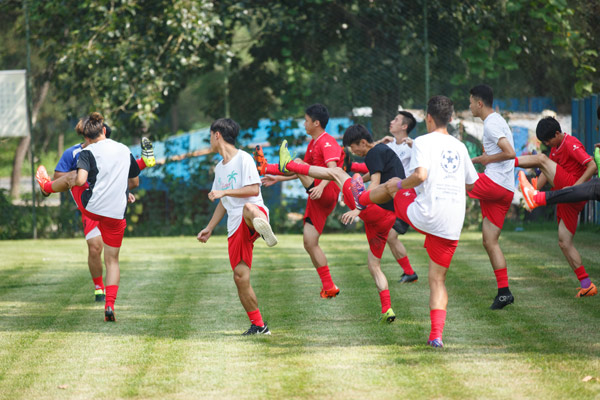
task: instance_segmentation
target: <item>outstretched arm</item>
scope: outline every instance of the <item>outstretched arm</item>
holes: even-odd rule
[[[238,189],[214,190],[208,194],[208,198],[212,201],[219,199],[226,196],[240,198],[258,196],[260,193],[259,183],[255,184],[248,185]]]
[[[202,231],[197,234],[197,240],[203,243],[206,243],[212,234],[212,232],[225,215],[226,211],[224,207],[220,201],[215,210],[211,219],[206,227]]]

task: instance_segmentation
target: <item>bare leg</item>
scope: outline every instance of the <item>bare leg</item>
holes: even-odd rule
[[[539,154],[535,155],[518,156],[519,167],[524,168],[539,168],[544,174],[551,185],[554,186],[554,180],[556,173],[556,168],[557,164],[553,161],[548,158],[545,154]]]
[[[446,276],[448,269],[430,260],[429,263],[429,274],[430,296],[429,305],[431,310],[437,309],[446,310],[448,301],[448,296],[445,284]]]
[[[488,254],[493,270],[503,269],[507,267],[506,261],[502,251],[499,245],[499,237],[501,233],[501,229],[496,226],[486,218],[484,218],[482,226],[482,231],[483,245]]]
[[[388,289],[388,283],[385,275],[381,269],[380,258],[377,258],[369,249],[368,254],[368,265],[369,271],[375,282],[378,292]]]
[[[104,259],[106,267],[106,273],[105,286],[119,285],[120,279],[119,259],[119,255],[120,247],[114,247],[104,244]]]
[[[77,171],[71,171],[57,179],[52,182],[52,190],[55,192],[64,192],[68,191],[71,187],[75,186],[76,176],[77,178]]]
[[[373,204],[382,204],[388,202],[394,198],[396,192],[398,191],[397,184],[400,180],[399,178],[392,178],[383,184],[370,191],[369,192],[369,198]]]
[[[102,276],[103,270],[102,258],[101,257],[103,246],[104,244],[101,236],[97,236],[88,240],[87,239],[88,251],[88,265],[90,273],[92,278],[96,278]]]
[[[392,228],[388,234],[387,242],[388,246],[396,260],[401,259],[407,256],[407,251],[405,247],[402,243],[398,238],[398,233]]]
[[[559,224],[558,231],[559,246],[564,255],[572,269],[574,270],[582,265],[581,257],[574,245],[573,242],[574,235],[567,229],[562,219]]]
[[[328,265],[326,256],[320,247],[319,242],[320,234],[313,225],[309,223],[305,223],[303,233],[304,247],[309,255],[314,266],[317,268]]]
[[[251,312],[258,309],[258,304],[256,296],[250,282],[250,269],[245,262],[241,261],[234,269],[234,281],[237,288],[240,301],[246,312]]]
[[[257,205],[250,203],[245,203],[243,210],[243,217],[246,224],[249,228],[254,230],[253,220],[256,218],[260,218],[267,221],[267,216],[261,211]]]

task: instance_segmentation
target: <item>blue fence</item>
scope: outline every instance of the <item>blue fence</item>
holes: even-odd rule
[[[548,97],[529,97],[525,98],[496,99],[495,98],[493,105],[494,108],[498,107],[500,110],[537,113],[541,113],[542,111],[547,109],[556,110],[556,108],[553,99]]]
[[[600,143],[600,125],[597,114],[597,110],[599,105],[599,94],[595,94],[582,99],[572,99],[572,134],[580,140],[584,145],[588,154],[593,155],[594,147],[595,143]],[[595,201],[589,201],[582,214],[582,222],[593,223],[600,224],[600,203]]]

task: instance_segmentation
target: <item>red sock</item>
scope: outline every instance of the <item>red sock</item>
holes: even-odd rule
[[[279,171],[279,165],[277,164],[266,164],[266,166],[264,170],[264,174],[277,175],[282,175],[284,174]]]
[[[116,300],[117,296],[118,289],[118,285],[110,285],[105,287],[105,293],[106,291],[105,300],[105,309],[110,306],[114,311],[114,304]]]
[[[365,163],[357,163],[353,162],[351,165],[351,172],[359,173],[364,174],[369,173],[369,171]]]
[[[324,289],[327,290],[334,288],[334,284],[330,273],[328,265],[317,268],[317,271],[321,280]]]
[[[370,199],[370,190],[367,190],[362,193],[359,198],[359,202],[360,204],[365,206],[369,204],[374,204]]]
[[[577,277],[580,281],[586,278],[589,278],[589,276],[586,271],[583,265],[574,270],[574,271]]]
[[[494,274],[496,275],[497,285],[497,289],[509,287],[508,282],[507,268],[503,268],[503,269],[494,270]]]
[[[291,161],[287,164],[286,168],[290,171],[296,173],[298,173],[304,175],[308,175],[310,167],[310,165],[306,164],[297,163],[293,161]]]
[[[258,308],[255,310],[247,313],[251,323],[257,326],[262,327],[265,325],[260,312]]]
[[[50,181],[45,183],[43,188],[44,192],[49,193],[55,193],[53,189],[52,188],[52,181]]]
[[[382,311],[380,312],[384,313],[390,309],[391,307],[391,302],[389,290],[388,291],[387,289],[380,292],[379,293],[381,303]]]
[[[102,276],[98,276],[100,277],[93,278],[93,280],[95,287],[96,291],[98,289],[104,289],[103,278]]]
[[[519,165],[518,157],[515,157],[514,162],[514,166],[516,167],[520,166]]]
[[[446,315],[446,310],[439,309],[430,310],[431,330],[429,340],[433,340],[437,338],[441,339],[445,323]]]
[[[408,255],[404,257],[397,260],[397,261],[403,270],[405,274],[409,275],[413,275],[415,273],[412,267],[408,258]]]
[[[535,203],[542,206],[547,204],[546,201],[546,193],[544,192],[537,192],[534,196],[533,198]]]
[[[140,170],[140,171],[146,168],[146,165],[143,159],[141,158],[139,159],[136,160],[136,161]]]

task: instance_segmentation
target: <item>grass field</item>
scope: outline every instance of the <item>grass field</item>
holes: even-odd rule
[[[488,310],[496,291],[495,279],[477,232],[464,233],[448,275],[449,303],[443,350],[425,346],[429,328],[426,260],[422,236],[411,232],[403,238],[413,265],[421,278],[417,284],[397,285],[401,270],[387,249],[382,264],[389,281],[393,307],[399,319],[392,325],[377,325],[380,308],[377,292],[365,264],[367,246],[363,235],[325,235],[321,242],[329,260],[333,278],[342,291],[338,298],[327,300],[319,298],[320,283],[298,235],[280,236],[280,245],[270,250],[261,240],[256,245],[252,280],[262,313],[274,334],[269,337],[240,337],[250,324],[237,297],[227,257],[225,237],[214,237],[206,244],[200,244],[192,237],[125,239],[121,255],[121,284],[116,306],[117,324],[103,323],[103,305],[94,303],[83,240],[0,241],[0,399],[105,399],[122,398],[189,399],[256,398],[449,399],[600,398],[600,297],[575,299],[577,281],[558,248],[554,230],[531,232],[504,232],[501,243],[508,260],[510,283],[517,302],[501,311]],[[599,233],[580,232],[575,239],[592,280],[600,284]]]

